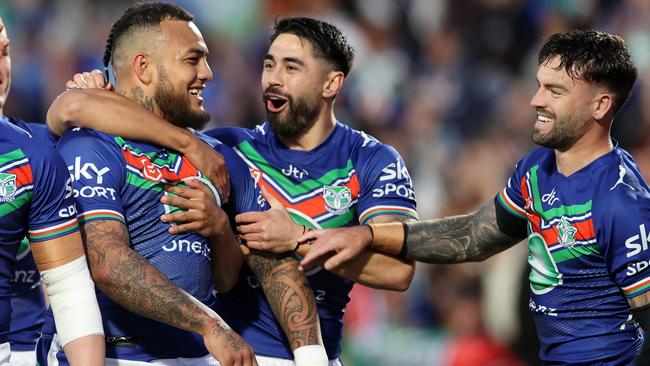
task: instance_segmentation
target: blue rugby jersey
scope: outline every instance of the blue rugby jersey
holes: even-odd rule
[[[34,137],[34,131],[25,123],[2,116],[0,120],[0,343],[7,342],[10,325],[11,306],[10,302],[14,289],[13,279],[17,256],[21,241],[27,235],[30,242],[34,243],[46,241],[67,235],[78,230],[75,205],[70,184],[70,178],[64,162],[50,145]]]
[[[647,292],[650,287],[649,253],[648,247],[650,228],[650,193],[632,157],[622,149],[617,147],[567,178],[557,171],[554,150],[545,148],[537,148],[520,161],[506,188],[498,196],[498,202],[515,217],[527,220],[531,295],[529,307],[535,316],[538,335],[541,343],[540,358],[547,365],[628,365],[638,352],[643,342],[643,337],[637,323],[633,321],[628,302]]]
[[[178,182],[184,178],[201,174],[189,162],[177,153],[148,144],[131,141],[96,131],[78,129],[66,133],[61,139],[58,146],[59,152],[66,162],[73,181],[74,195],[78,204],[80,222],[85,223],[97,220],[115,220],[125,223],[129,231],[131,248],[144,257],[153,265],[180,287],[207,305],[212,305],[214,299],[210,263],[210,249],[207,239],[192,233],[170,235],[167,230],[169,226],[158,219],[162,214],[177,209],[160,203],[165,184]],[[188,357],[200,357],[207,354],[201,336],[139,316],[122,308],[98,290],[97,294],[107,336],[129,336],[133,344],[108,344],[106,357],[111,358],[147,361],[163,358]],[[241,212],[263,209],[258,191],[248,169],[232,150],[215,140],[199,134],[203,139],[214,147],[224,156],[230,174],[232,189],[230,200],[223,208],[231,215]]]
[[[41,328],[44,322],[44,317],[47,306],[41,278],[34,261],[27,238],[24,238],[17,252],[17,263],[14,271],[13,292],[11,299],[12,313],[9,339],[12,351],[33,351],[36,343],[41,333]],[[36,143],[48,143],[53,149],[59,138],[47,130],[45,124],[29,123],[27,128],[22,121],[9,119],[18,126],[29,129]]]
[[[294,221],[315,228],[330,228],[356,225],[378,215],[395,214],[417,218],[414,194],[410,177],[403,161],[396,150],[361,132],[339,123],[331,135],[318,147],[310,151],[291,150],[284,146],[266,123],[252,130],[237,128],[222,128],[206,132],[234,149],[246,163],[260,186],[264,187],[287,207]],[[274,316],[254,276],[246,265],[235,288],[226,294],[218,294],[216,310],[253,348],[258,355],[289,359],[293,358],[289,344]],[[329,359],[334,359],[340,355],[344,311],[353,282],[321,268],[317,268],[306,273],[317,303],[323,338]]]

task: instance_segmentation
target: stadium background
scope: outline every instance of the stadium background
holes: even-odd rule
[[[549,34],[576,28],[596,28],[624,36],[640,72],[633,97],[614,124],[614,137],[634,155],[647,178],[650,172],[650,96],[647,84],[650,79],[650,2],[645,0],[331,0],[308,1],[272,0],[185,0],[175,2],[194,13],[212,54],[208,57],[215,77],[203,94],[212,117],[209,127],[233,124],[251,127],[264,119],[259,82],[262,60],[274,18],[291,15],[307,15],[331,21],[343,30],[357,50],[356,63],[336,104],[337,118],[396,147],[405,158],[415,185],[421,219],[464,213],[491,198],[502,187],[518,159],[532,146],[528,138],[535,116],[528,103],[535,89],[536,51]],[[406,293],[388,293],[355,286],[352,303],[348,306],[344,356],[346,365],[455,365],[535,365],[536,346],[534,331],[527,309],[526,246],[521,245],[483,263],[451,266],[419,265],[411,288]],[[49,103],[63,90],[65,81],[75,72],[101,67],[105,40],[111,25],[132,1],[44,0],[1,0],[0,11],[12,39],[13,85],[5,112],[32,121],[43,121]]]

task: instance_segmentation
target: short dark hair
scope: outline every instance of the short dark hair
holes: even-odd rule
[[[587,82],[601,84],[608,88],[615,94],[613,107],[615,115],[628,99],[637,76],[637,71],[631,59],[630,53],[621,37],[600,31],[590,30],[576,30],[567,32],[554,34],[546,41],[539,52],[538,61],[539,65],[546,63],[557,56],[561,59],[558,69],[564,68],[568,75],[575,79],[583,80]]]
[[[142,2],[127,9],[121,17],[113,24],[107,40],[103,59],[103,63],[107,79],[108,79],[108,66],[110,62],[116,46],[122,37],[136,29],[145,29],[159,26],[162,21],[170,19],[186,21],[190,22],[194,21],[194,16],[184,9],[176,5],[162,2],[156,2],[146,3]]]
[[[326,22],[306,17],[291,17],[275,21],[274,32],[270,38],[271,43],[281,34],[288,33],[296,35],[301,39],[309,41],[312,45],[316,57],[321,57],[326,59],[336,71],[340,71],[347,76],[352,66],[355,51],[346,38],[338,28],[333,25]]]

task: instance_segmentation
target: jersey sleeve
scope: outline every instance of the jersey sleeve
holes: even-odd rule
[[[527,219],[525,211],[525,200],[522,191],[522,185],[524,181],[523,179],[525,175],[525,160],[521,159],[517,164],[514,171],[503,190],[498,193],[495,200],[506,212],[519,219],[523,220]]]
[[[616,197],[608,200],[607,205],[599,208],[597,227],[599,232],[597,233],[599,242],[607,244],[603,249],[610,273],[633,308],[640,308],[650,303],[650,197],[647,191],[638,192],[639,188],[635,187],[636,191],[620,189]]]
[[[374,146],[360,148],[365,152],[360,154],[357,162],[361,187],[357,207],[358,221],[362,224],[379,215],[403,215],[417,219],[415,194],[410,176],[405,163],[397,151],[390,146],[373,143]]]
[[[60,140],[57,148],[68,167],[72,181],[73,194],[77,201],[80,223],[85,223],[96,220],[116,220],[124,223],[124,209],[121,197],[121,192],[125,177],[125,164],[119,148],[110,141],[102,137],[95,132],[86,130],[74,130],[66,133]]]
[[[226,206],[230,208],[229,213],[232,215],[245,212],[256,211],[263,211],[268,209],[268,204],[263,198],[258,186],[250,172],[249,168],[243,161],[230,147],[220,144],[217,150],[223,155],[229,172],[231,189],[230,200]]]
[[[64,162],[54,149],[48,146],[43,146],[38,155],[32,158],[33,194],[28,220],[28,234],[30,242],[35,243],[49,240],[64,236],[78,230],[75,202],[73,196],[70,178],[68,171]]]

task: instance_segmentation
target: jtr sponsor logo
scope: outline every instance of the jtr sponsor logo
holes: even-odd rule
[[[627,252],[627,257],[629,258],[636,255],[642,251],[646,251],[648,248],[648,244],[650,241],[650,232],[646,232],[645,224],[639,225],[640,234],[629,237],[625,242],[625,247],[631,250]]]
[[[177,252],[192,253],[202,255],[210,259],[210,249],[208,245],[204,243],[197,241],[192,241],[184,239],[178,239],[176,240],[172,240],[172,242],[162,246],[162,249],[167,252]]]
[[[632,276],[637,274],[645,270],[650,267],[650,261],[640,261],[642,262],[631,263],[633,264],[628,264],[626,274],[628,276]]]
[[[69,165],[68,168],[72,181],[78,181],[82,179],[88,185],[73,189],[73,195],[76,199],[77,197],[88,198],[93,198],[95,197],[116,200],[116,193],[115,189],[101,186],[104,182],[104,176],[111,171],[108,167],[103,167],[99,168],[93,163],[87,162],[83,163],[80,155],[74,158],[74,165]]]
[[[546,194],[542,195],[542,201],[546,203],[551,206],[552,206],[560,200],[558,199],[560,198],[556,197],[556,192],[554,188],[553,188],[551,192]]]
[[[296,179],[302,179],[306,176],[308,176],[308,174],[306,170],[302,169],[300,169],[291,164],[290,163],[289,167],[281,170],[284,175],[290,177],[292,177]]]

